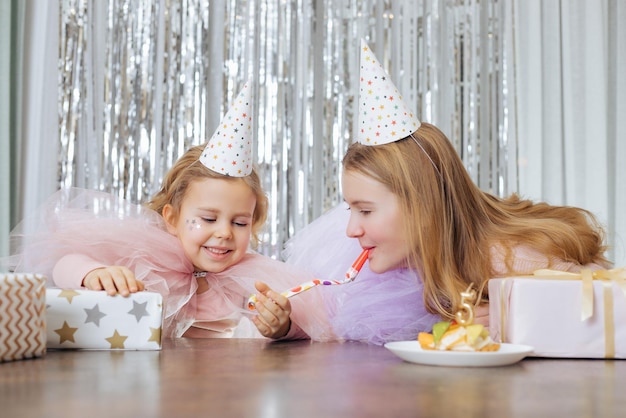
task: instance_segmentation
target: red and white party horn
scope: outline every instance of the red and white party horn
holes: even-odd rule
[[[336,285],[348,283],[355,279],[363,266],[368,257],[368,249],[362,251],[362,252],[346,272],[344,280],[323,280],[315,279],[281,293],[285,297],[289,298],[308,290],[316,286],[323,285]],[[255,294],[248,299],[248,309],[253,310],[255,309],[255,304],[257,301]]]

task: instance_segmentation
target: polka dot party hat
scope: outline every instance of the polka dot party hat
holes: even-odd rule
[[[360,65],[359,122],[357,141],[365,145],[378,145],[390,143],[406,137],[416,131],[421,126],[420,122],[404,101],[398,90],[365,41],[361,38]]]
[[[228,111],[221,121],[213,135],[208,142],[199,160],[208,168],[218,173],[234,177],[246,177],[252,172],[252,144],[253,140],[252,119],[252,95],[253,85],[249,80],[245,85]]]

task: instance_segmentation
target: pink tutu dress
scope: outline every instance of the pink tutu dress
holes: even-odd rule
[[[212,330],[217,336],[262,337],[248,318],[257,313],[246,308],[248,297],[255,292],[254,281],[263,281],[278,293],[314,278],[304,270],[253,252],[248,253],[241,262],[220,273],[209,273],[205,276],[210,289],[200,294],[195,294],[198,286],[194,273],[194,267],[185,255],[178,239],[166,231],[163,219],[158,213],[141,206],[133,204],[108,193],[73,188],[58,191],[34,214],[24,219],[11,233],[12,255],[2,260],[3,266],[13,271],[44,274],[48,279],[48,286],[56,288],[55,283],[64,282],[64,277],[52,279],[56,264],[66,256],[95,260],[103,266],[124,265],[146,284],[146,290],[160,293],[165,298],[163,336],[179,337],[189,330],[188,336],[195,336],[193,330]],[[323,305],[318,288],[292,299],[292,323],[313,339],[321,341],[336,339],[329,326],[325,310],[308,308]],[[85,272],[77,276],[82,279],[73,287],[79,287]]]
[[[370,272],[367,261],[359,274],[353,282],[340,285],[325,286],[321,288],[324,301],[334,332],[340,339],[362,341],[380,345],[390,341],[415,340],[420,331],[431,331],[433,324],[440,320],[439,316],[426,311],[423,299],[423,286],[417,273],[410,269],[399,269],[379,274]],[[286,262],[308,270],[320,279],[341,280],[362,250],[357,239],[347,237],[345,233],[349,218],[349,212],[346,204],[342,203],[307,226],[286,243],[283,257]]]

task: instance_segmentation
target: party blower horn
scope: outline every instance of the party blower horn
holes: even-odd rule
[[[280,294],[288,298],[292,297],[319,285],[338,285],[352,282],[358,275],[368,257],[368,249],[361,251],[361,253],[352,265],[346,272],[344,280],[323,280],[315,279],[300,285]],[[254,294],[248,300],[248,309],[255,310],[255,304],[257,300]]]

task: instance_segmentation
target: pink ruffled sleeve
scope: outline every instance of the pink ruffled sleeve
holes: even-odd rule
[[[52,278],[55,285],[61,288],[70,288],[75,289],[83,287],[82,284],[84,277],[91,271],[95,269],[105,267],[102,263],[98,262],[87,256],[80,254],[68,254],[59,260],[54,267],[52,274]]]
[[[296,322],[295,324],[292,320],[290,329],[288,333],[284,336],[280,338],[276,339],[277,341],[290,340],[297,340],[310,339],[310,336],[299,327]]]

